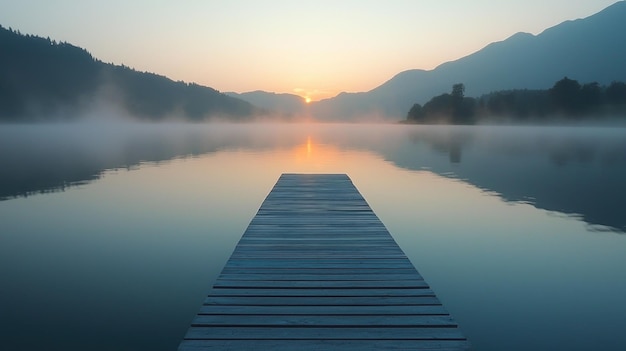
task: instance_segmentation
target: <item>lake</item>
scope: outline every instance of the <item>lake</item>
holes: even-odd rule
[[[476,350],[624,350],[626,335],[626,128],[592,127],[528,127],[283,124],[109,124],[88,123],[72,125],[0,125],[0,348],[6,350],[175,350],[203,300],[258,207],[282,173],[346,173],[453,316]]]

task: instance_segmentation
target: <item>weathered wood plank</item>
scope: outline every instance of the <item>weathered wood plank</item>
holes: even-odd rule
[[[390,254],[384,255],[375,253],[367,254],[369,253],[353,254],[348,254],[340,252],[322,252],[318,254],[311,252],[304,253],[300,252],[259,251],[255,253],[247,253],[239,252],[231,254],[231,258],[240,260],[249,259],[265,259],[269,260],[276,259],[281,259],[283,260],[288,259],[292,260],[297,259],[314,258],[318,259],[322,258],[327,259],[337,258],[360,259],[371,259],[404,258],[404,256],[399,254]],[[371,258],[367,256],[370,255],[375,256]]]
[[[283,174],[267,197],[250,223],[192,323],[178,350],[365,350],[467,350],[469,345],[455,322],[361,195],[346,175],[307,175]]]
[[[340,266],[343,264],[371,264],[376,265],[379,267],[385,267],[385,265],[391,265],[395,267],[402,266],[411,267],[410,262],[404,258],[372,258],[362,259],[364,258],[333,257],[322,260],[318,258],[302,258],[297,260],[296,262],[292,259],[286,259],[279,257],[265,259],[265,258],[258,259],[250,258],[232,258],[228,261],[230,265],[252,265],[258,267],[262,267],[267,264],[276,265],[283,267],[294,263],[304,266],[311,267],[311,266],[315,267],[321,264],[328,265],[335,267]]]
[[[326,289],[322,288],[308,289],[302,289],[254,288],[237,289],[225,288],[214,288],[211,292],[211,296],[334,296],[368,296],[372,297],[377,296],[435,296],[433,291],[429,289],[383,288],[374,289],[370,288],[366,289],[353,288],[347,289]]]
[[[291,296],[287,297],[261,297],[257,296],[247,297],[226,297],[209,295],[204,301],[204,305],[239,305],[262,306],[338,306],[346,305],[357,306],[395,306],[440,305],[440,301],[435,297],[416,297],[378,296],[374,297],[368,296],[344,296],[336,297],[320,296],[310,297],[306,296],[296,297]]]
[[[319,272],[321,274],[301,274],[303,273],[289,274],[284,273],[282,274],[264,274],[260,273],[254,274],[241,273],[237,274],[222,274],[217,278],[220,280],[264,280],[277,281],[286,280],[290,281],[296,279],[302,281],[310,280],[319,281],[327,281],[331,280],[346,281],[382,281],[405,280],[422,280],[422,276],[414,272],[403,274],[369,274],[365,273],[361,274],[327,274]]]
[[[469,350],[469,343],[464,340],[395,340],[391,339],[379,340],[338,340],[316,339],[292,340],[279,339],[275,340],[257,340],[184,340],[179,347],[179,351],[190,351],[211,350],[230,351],[253,350],[290,351],[319,351],[342,350],[376,351],[385,350],[419,351],[428,350],[448,351]]]
[[[345,269],[329,268],[287,268],[283,267],[259,268],[252,267],[240,268],[231,268],[225,267],[222,272],[225,274],[277,274],[286,275],[290,274],[294,275],[301,274],[325,274],[334,275],[375,274],[408,274],[414,272],[418,274],[414,268],[370,268],[366,269],[362,268]]]
[[[224,280],[218,279],[214,284],[214,288],[290,288],[294,289],[301,288],[336,289],[369,289],[374,288],[381,289],[385,288],[394,289],[409,288],[420,289],[429,288],[428,284],[423,280],[409,280],[387,281],[375,281],[367,280],[363,281],[355,280],[345,281],[331,280],[327,281],[321,280],[316,281],[310,280],[282,280],[278,281],[264,280],[251,280],[247,281],[237,280]]]
[[[247,305],[243,306],[235,305],[204,305],[200,307],[198,314],[243,315],[315,315],[378,315],[448,315],[448,312],[443,305],[414,305],[408,306],[402,305],[398,306],[390,305],[355,306],[349,305],[323,306],[286,306],[282,305],[276,306],[259,306]]]
[[[327,340],[348,339],[379,340],[393,335],[394,339],[403,340],[464,340],[463,335],[457,327],[442,327],[436,328],[410,327],[342,327],[339,334],[336,328],[330,327],[292,328],[236,327],[229,327],[215,326],[211,328],[197,327],[191,327],[186,334],[185,339],[203,339],[218,340],[239,339],[244,340],[248,339],[255,340],[280,339],[290,340],[307,339],[323,339]]]
[[[250,327],[273,326],[299,326],[340,327],[360,327],[383,326],[388,328],[395,327],[422,327],[426,328],[445,327],[456,327],[457,325],[450,316],[439,316],[403,315],[399,316],[393,315],[375,315],[341,316],[333,315],[329,316],[317,315],[282,315],[266,316],[249,315],[244,318],[237,316],[197,315],[192,322],[192,326],[198,327],[203,326],[245,326]]]
[[[376,262],[349,262],[325,263],[326,262],[311,263],[293,262],[288,265],[293,268],[339,268],[344,269],[361,268],[363,269],[384,267],[389,268],[398,268],[398,269],[411,267],[409,263],[384,263],[376,264]],[[236,262],[231,262],[227,263],[226,267],[231,268],[249,268],[253,267],[260,268],[267,268],[280,267],[280,263],[276,262],[262,262],[257,265],[253,262],[238,261]]]

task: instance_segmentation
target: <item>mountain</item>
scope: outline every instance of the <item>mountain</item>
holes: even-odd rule
[[[190,83],[176,82],[166,77],[146,72],[139,72],[128,67],[104,63],[96,59],[85,50],[67,43],[58,43],[49,39],[20,33],[0,26],[0,122],[26,122],[77,119],[98,104],[103,103],[107,106],[115,105],[134,117],[151,121],[178,118],[191,121],[202,121],[214,118],[239,121],[251,119],[259,110],[249,103],[221,93],[214,89]]]
[[[228,92],[225,94],[248,102],[267,111],[266,113],[271,116],[281,117],[289,119],[302,116],[305,113],[307,105],[304,99],[300,96],[294,94],[266,92],[258,90],[256,91],[242,93]]]
[[[597,82],[605,86],[615,80],[626,81],[626,32],[626,2],[620,1],[598,13],[587,18],[564,22],[537,35],[518,33],[501,42],[492,43],[479,51],[455,61],[445,63],[432,70],[411,70],[400,73],[380,86],[368,92],[356,93],[343,93],[333,98],[320,101],[312,104],[311,111],[314,116],[323,119],[355,120],[365,116],[379,116],[391,120],[404,119],[407,112],[414,103],[424,103],[434,96],[450,91],[453,84],[464,83],[466,96],[477,96],[499,90],[516,89],[546,89],[565,76],[584,82]]]

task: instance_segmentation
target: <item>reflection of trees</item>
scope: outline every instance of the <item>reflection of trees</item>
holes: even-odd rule
[[[321,143],[337,146],[343,149],[366,150],[377,153],[400,167],[413,170],[429,169],[437,174],[459,178],[479,188],[500,194],[502,200],[527,202],[531,198],[537,208],[571,214],[580,214],[587,223],[609,226],[626,232],[626,218],[622,213],[626,205],[626,139],[624,130],[612,129],[439,126],[326,126],[256,125],[120,125],[116,127],[36,126],[25,127],[3,126],[0,132],[0,200],[40,192],[59,191],[76,184],[92,181],[108,169],[131,168],[143,162],[154,162],[227,150],[273,150],[301,145],[310,136]]]
[[[447,154],[450,163],[461,163],[463,147],[472,143],[472,134],[462,130],[452,131],[443,128],[439,130],[430,130],[427,132],[414,132],[409,135],[409,139],[415,144],[424,143],[428,144],[432,149],[438,152]]]
[[[597,150],[593,145],[585,144],[570,143],[566,145],[555,146],[547,150],[550,160],[554,165],[563,166],[573,163],[586,164],[592,164],[596,157]]]
[[[457,144],[452,144],[450,150],[449,155],[449,159],[451,163],[460,163],[461,161],[461,146]]]
[[[446,154],[448,158],[428,159],[429,164],[422,164],[424,159],[395,159],[400,166],[411,169],[427,168],[438,174],[462,179],[476,186],[499,194],[505,201],[524,202],[533,199],[532,204],[538,208],[581,216],[587,223],[607,226],[626,232],[626,217],[621,213],[626,206],[626,186],[622,186],[626,173],[626,141],[621,130],[568,128],[525,128],[515,127],[501,128],[495,127],[467,128],[454,132],[456,127],[419,128],[409,135],[409,139],[417,145],[416,152],[421,149],[420,144],[426,145],[439,153]],[[454,165],[457,150],[467,154],[463,164]]]
[[[460,163],[462,154],[462,147],[461,143],[457,140],[452,139],[445,142],[440,141],[432,144],[432,148],[437,151],[443,153],[448,154],[448,158],[451,163]]]
[[[116,126],[99,126],[61,125],[54,127],[44,125],[24,126],[5,126],[0,129],[0,200],[40,193],[63,191],[69,187],[97,180],[105,170],[131,168],[146,162],[156,162],[238,148],[266,149],[285,146],[290,147],[302,142],[302,135],[283,135],[279,138],[267,128],[223,126],[199,125],[141,125],[121,124]]]

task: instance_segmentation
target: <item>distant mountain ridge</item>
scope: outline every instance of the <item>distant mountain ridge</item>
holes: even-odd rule
[[[175,118],[190,121],[203,121],[217,118],[225,120],[238,121],[249,120],[260,111],[250,103],[221,93],[214,89],[191,83],[176,82],[166,77],[151,73],[137,71],[128,67],[102,63],[85,50],[67,43],[58,43],[49,39],[20,33],[0,26],[0,122],[42,122],[54,120],[70,120],[79,119],[102,100],[105,104],[118,106],[132,116],[144,120],[157,121]]]
[[[616,80],[626,82],[626,1],[619,1],[594,15],[581,19],[567,21],[547,29],[538,35],[518,33],[503,41],[491,43],[481,50],[460,59],[442,64],[430,71],[417,69],[401,72],[383,84],[367,92],[342,93],[333,98],[307,104],[298,95],[269,93],[261,91],[223,94],[214,89],[194,84],[173,81],[157,74],[136,71],[131,68],[104,63],[94,58],[85,50],[72,45],[8,30],[0,26],[0,121],[29,121],[78,115],[92,100],[104,96],[118,103],[132,114],[146,120],[163,120],[176,115],[195,122],[218,118],[236,121],[245,121],[259,115],[275,115],[289,119],[306,115],[320,120],[349,121],[368,119],[403,120],[414,103],[424,103],[434,96],[450,91],[453,84],[464,83],[466,96],[478,96],[499,90],[518,89],[546,89],[565,76],[584,82],[597,82],[605,86]]]
[[[376,116],[390,120],[404,119],[407,112],[414,103],[424,103],[434,96],[450,91],[454,83],[465,83],[466,96],[477,96],[499,90],[514,89],[547,89],[556,81],[566,76],[585,82],[594,82],[607,85],[614,80],[626,81],[626,2],[620,1],[587,18],[563,22],[536,35],[525,33],[518,33],[501,42],[495,42],[476,52],[460,59],[442,64],[432,70],[411,70],[399,73],[387,82],[368,92],[339,94],[335,97],[311,104],[311,113],[317,118],[324,120],[356,120],[363,117]]]
[[[293,94],[267,92],[258,90],[256,91],[242,93],[226,92],[225,94],[248,102],[265,110],[266,114],[287,119],[292,119],[302,116],[305,112],[307,105],[304,99],[300,96]]]

